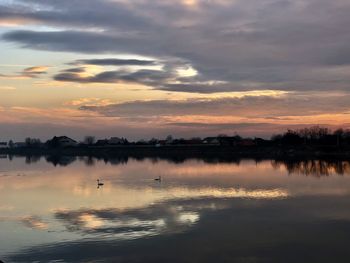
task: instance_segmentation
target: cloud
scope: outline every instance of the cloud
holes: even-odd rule
[[[155,65],[158,63],[155,61],[150,60],[130,59],[122,59],[110,58],[106,58],[104,59],[85,59],[77,60],[71,63],[74,64],[79,64],[77,65],[84,64],[94,65],[115,66],[140,66]]]
[[[80,98],[82,99],[78,99],[70,101],[64,103],[64,105],[69,106],[79,106],[83,105],[96,106],[104,106],[112,104],[110,103],[112,102],[108,99],[94,98]]]
[[[32,66],[34,67],[29,67],[24,69],[22,73],[24,75],[30,76],[31,77],[35,77],[42,74],[46,74],[48,69],[48,67],[46,66]]]
[[[336,125],[347,125],[349,113],[350,58],[349,54],[350,30],[346,25],[350,24],[350,3],[345,0],[234,0],[193,1],[131,0],[86,0],[83,5],[71,0],[53,1],[16,0],[0,2],[0,23],[14,22],[21,26],[5,28],[2,32],[1,41],[13,43],[19,48],[56,52],[70,52],[78,58],[71,58],[54,73],[52,83],[57,86],[63,82],[79,83],[82,88],[92,83],[125,84],[127,92],[131,92],[127,84],[139,84],[155,90],[166,91],[148,93],[150,101],[130,101],[126,103],[113,103],[98,101],[79,101],[80,97],[72,98],[69,107],[81,107],[81,112],[93,114],[81,122],[105,124],[112,118],[116,123],[114,127],[109,126],[110,131],[117,130],[130,134],[130,129],[135,128],[133,135],[142,136],[140,129],[155,136],[173,131],[184,136],[205,129],[204,133],[217,133],[221,130],[239,129],[251,133],[255,127],[258,133],[263,133],[263,127],[270,131],[289,125],[331,124]],[[231,98],[220,93],[262,91],[288,92],[288,96],[277,97],[271,96],[247,96],[243,98]],[[29,68],[13,75],[3,74],[0,78],[36,78],[43,75],[48,69]],[[178,96],[194,97],[185,101],[160,99],[160,94],[168,99],[173,92],[187,92]],[[41,121],[29,115],[32,125],[50,122],[48,114],[34,113],[44,117]],[[76,127],[73,118],[67,113],[64,125]],[[23,127],[23,116],[5,116],[3,122],[13,117]]]
[[[241,97],[198,98],[194,99],[178,100],[160,100],[136,101],[100,106],[81,106],[80,109],[97,112],[106,116],[126,117],[179,116],[201,115],[214,116],[236,116],[250,118],[278,118],[292,116],[305,116],[321,114],[328,114],[345,113],[350,112],[350,107],[348,102],[350,98],[350,93],[320,93],[317,95],[305,93],[289,93],[274,97],[272,96],[260,95],[257,92],[256,95],[249,95]]]
[[[19,20],[23,24],[40,24],[44,23],[52,26],[56,25],[80,28],[92,27],[95,28],[105,28],[109,23],[112,27],[114,23],[125,29],[130,29],[135,26],[141,26],[147,23],[141,16],[136,16],[135,14],[128,12],[127,5],[113,1],[98,0],[98,1],[86,0],[84,6],[66,0],[58,2],[52,1],[30,1],[17,1],[14,3],[0,3],[0,21],[7,21],[13,19]],[[91,14],[87,16],[88,12]]]
[[[85,68],[83,67],[75,67],[77,68],[73,68],[65,69],[64,72],[67,73],[83,73],[85,72]]]
[[[321,93],[317,94],[297,92],[281,94],[273,97],[259,94],[234,97],[207,97],[178,100],[159,100],[135,101],[99,106],[80,106],[79,109],[83,111],[91,111],[109,118],[119,118],[121,122],[138,125],[142,123],[165,129],[172,129],[171,134],[190,134],[204,136],[222,133],[232,134],[237,132],[246,136],[264,136],[291,129],[295,129],[315,125],[323,125],[333,129],[340,126],[349,127],[348,116],[350,112],[349,101],[349,93]]]
[[[87,1],[83,7],[66,0],[57,2],[17,1],[17,4],[3,4],[0,14],[0,20],[22,19],[24,24],[31,21],[55,30],[11,30],[2,35],[2,39],[20,44],[24,48],[92,54],[133,54],[152,57],[157,59],[174,58],[185,60],[197,71],[201,78],[186,82],[174,83],[163,82],[159,85],[151,83],[157,89],[175,91],[205,92],[249,90],[252,85],[261,89],[306,90],[326,90],[331,87],[335,90],[347,90],[350,79],[349,74],[338,74],[343,70],[337,67],[349,65],[349,29],[345,25],[350,23],[349,13],[350,7],[347,1],[341,0],[328,1],[324,0],[272,1],[268,0],[206,1],[188,1],[178,2],[165,1]],[[126,63],[144,65],[152,62],[112,60],[106,59],[80,61],[100,65],[119,66]],[[102,82],[105,76],[108,83],[115,82],[119,74],[107,72],[103,75],[84,81],[87,83],[93,81]],[[318,76],[313,73],[320,68],[325,68],[329,73],[325,76]],[[82,81],[67,74],[59,79],[78,81]],[[220,84],[208,85],[203,83],[210,81],[224,81],[226,85]]]
[[[36,78],[40,76],[41,75],[46,74],[49,67],[47,66],[31,66],[33,67],[28,67],[24,69],[20,72],[16,74],[0,74],[0,78],[16,79],[29,78]]]
[[[135,83],[149,86],[155,89],[167,89],[166,86],[175,83],[185,81],[194,81],[197,77],[197,72],[187,62],[176,59],[170,59],[164,62],[156,64],[156,61],[145,60],[123,59],[124,60],[110,58],[112,59],[101,59],[79,60],[69,64],[84,65],[76,68],[70,68],[62,71],[54,76],[55,81],[86,83]],[[89,72],[89,67],[94,66],[131,66],[126,68],[121,68],[114,70],[100,71]],[[155,64],[159,68],[147,68],[147,66],[154,66]],[[139,66],[136,68],[132,66]]]
[[[56,135],[64,134],[80,140],[85,134],[93,134],[100,138],[115,136],[126,137],[131,140],[154,137],[163,138],[170,133],[177,137],[210,136],[222,133],[232,134],[236,132],[244,136],[258,136],[269,137],[275,133],[284,131],[290,128],[298,128],[315,125],[324,125],[333,129],[340,127],[350,128],[349,120],[349,93],[343,92],[327,92],[315,94],[310,92],[300,93],[273,93],[264,91],[236,93],[235,97],[230,97],[226,94],[219,97],[203,95],[203,97],[178,100],[169,100],[165,99],[132,101],[120,103],[114,103],[103,98],[84,97],[66,101],[64,107],[54,108],[24,107],[3,107],[0,131],[4,139],[10,139],[21,140],[34,134],[44,140]],[[85,131],[82,136],[81,130]]]
[[[15,87],[7,86],[0,86],[0,90],[5,91],[12,91],[17,89]]]
[[[105,71],[92,76],[85,76],[78,73],[66,72],[60,73],[54,76],[54,79],[58,81],[72,82],[87,83],[110,83],[131,82],[142,83],[146,85],[154,85],[160,82],[160,81],[164,81],[172,77],[172,73],[158,70],[140,70],[133,72],[128,71],[124,70],[116,70],[114,71]]]

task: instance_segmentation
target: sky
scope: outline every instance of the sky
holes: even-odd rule
[[[319,125],[335,129],[341,127],[350,129],[350,2],[345,0],[99,0],[0,0],[0,140],[21,140],[29,136],[45,140],[55,135],[67,135],[79,140],[88,135],[94,135],[99,138],[117,136],[135,140],[155,137],[163,138],[170,134],[177,137],[207,136],[220,134],[268,137],[276,133],[308,126]]]

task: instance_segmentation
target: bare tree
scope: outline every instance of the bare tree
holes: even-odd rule
[[[90,145],[94,144],[95,142],[95,137],[93,136],[85,136],[84,141],[85,144]]]

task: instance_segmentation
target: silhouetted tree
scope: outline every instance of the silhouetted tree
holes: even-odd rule
[[[93,145],[95,142],[95,137],[93,136],[85,136],[84,141],[85,144],[89,145]]]
[[[27,147],[36,147],[40,145],[41,143],[40,139],[37,139],[28,137],[25,139],[25,143]]]

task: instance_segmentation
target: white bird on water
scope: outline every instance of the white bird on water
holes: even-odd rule
[[[98,180],[97,178],[97,183],[98,187],[101,186],[105,185],[103,184],[105,183],[100,182],[99,178]]]

